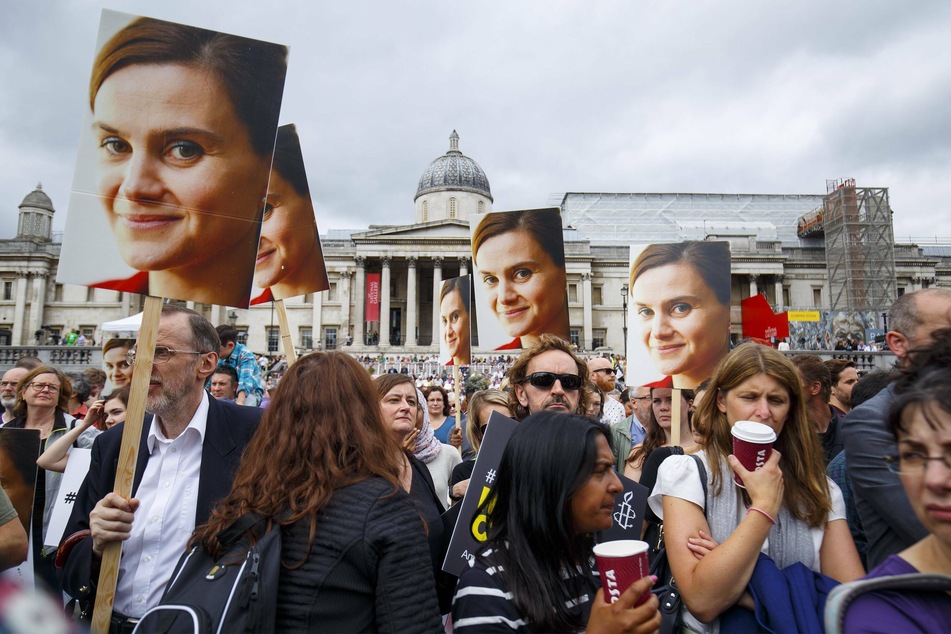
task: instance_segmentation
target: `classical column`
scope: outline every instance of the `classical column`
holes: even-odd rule
[[[382,259],[382,270],[380,286],[381,286],[380,292],[381,296],[380,305],[380,348],[386,348],[390,346],[390,274],[391,256],[384,256]]]
[[[345,342],[346,338],[350,334],[351,314],[350,302],[351,292],[351,271],[339,271],[338,280],[338,297],[340,304],[340,321],[342,332],[338,337],[338,341]],[[315,293],[315,300],[317,295]]]
[[[407,346],[417,346],[418,321],[417,298],[417,256],[409,256],[408,261],[407,296],[406,341]]]
[[[758,288],[759,275],[749,274],[749,280],[750,298],[756,295],[759,293]]]
[[[587,350],[591,350],[593,337],[592,320],[592,296],[591,273],[586,272],[582,274],[583,286],[583,297],[584,301],[583,306],[583,337],[582,346]]]
[[[33,333],[43,325],[43,317],[45,308],[47,271],[37,270],[31,272],[33,279],[33,285],[31,298],[30,302],[31,306],[29,324],[29,328],[26,334],[28,337],[32,337]],[[77,324],[64,324],[66,330],[79,325]]]
[[[439,300],[442,278],[442,266],[443,258],[436,255],[433,259],[434,263],[433,284],[433,307],[432,336],[431,345],[438,346],[439,338],[440,311]]]
[[[362,256],[358,256],[354,258],[356,263],[354,309],[355,313],[353,338],[356,345],[361,346],[365,345],[364,327],[366,318],[365,311],[365,267],[366,259]]]
[[[324,292],[313,292],[311,328],[312,326],[312,345],[314,349],[323,349],[322,316],[322,309]],[[343,337],[338,335],[338,346],[343,345]]]
[[[34,341],[34,334],[35,330],[28,332],[24,332],[23,326],[27,323],[26,310],[26,304],[27,288],[29,283],[26,271],[21,271],[16,283],[15,302],[15,310],[13,318],[12,345],[31,345]],[[41,345],[46,341],[40,341]]]
[[[784,306],[783,295],[783,287],[784,275],[776,275],[774,279],[775,306],[780,307]]]
[[[460,271],[459,275],[462,276],[468,275],[469,267],[469,262],[470,258],[466,257],[462,257],[460,260]]]

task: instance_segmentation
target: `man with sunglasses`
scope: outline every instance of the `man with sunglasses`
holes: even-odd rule
[[[184,307],[165,305],[160,318],[146,405],[147,415],[142,428],[131,499],[124,499],[113,492],[124,424],[119,424],[99,436],[93,446],[89,474],[79,491],[65,536],[88,529],[90,534],[78,541],[68,554],[63,572],[63,587],[74,599],[93,600],[101,555],[107,543],[125,539],[119,570],[111,631],[131,631],[135,621],[158,602],[195,526],[206,522],[213,506],[229,492],[234,472],[262,414],[259,408],[241,407],[211,398],[204,389],[205,382],[217,366],[220,342],[214,327],[199,314]],[[127,355],[130,364],[135,364],[136,348]]]
[[[599,387],[604,396],[602,421],[607,424],[616,424],[625,418],[624,406],[616,400],[607,396],[615,387],[616,380],[614,368],[609,358],[604,357],[596,357],[588,360],[587,365],[590,381]]]
[[[585,389],[589,383],[587,366],[572,351],[567,341],[552,334],[543,334],[535,344],[526,349],[509,370],[508,377],[512,388],[509,393],[510,408],[517,420],[521,420],[531,414],[547,410],[568,413],[582,414],[587,410],[588,396]]]

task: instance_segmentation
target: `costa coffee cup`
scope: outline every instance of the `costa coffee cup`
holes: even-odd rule
[[[612,604],[616,602],[620,596],[631,584],[644,577],[649,576],[648,546],[647,542],[636,540],[618,540],[597,544],[593,549],[601,579],[605,601]],[[636,601],[635,605],[642,605],[650,596],[649,590]]]
[[[731,432],[733,439],[733,453],[745,468],[749,471],[754,471],[763,467],[768,459],[772,452],[772,446],[778,438],[772,428],[767,425],[752,421],[738,421],[733,425]],[[739,474],[734,474],[735,483],[739,486],[745,488]]]

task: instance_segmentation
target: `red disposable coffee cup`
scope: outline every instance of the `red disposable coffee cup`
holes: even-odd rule
[[[633,540],[618,540],[597,544],[593,549],[601,579],[604,598],[607,603],[612,604],[616,602],[624,591],[635,582],[649,575],[648,545],[645,541]],[[649,599],[651,593],[648,589],[636,602],[635,606],[640,605]]]
[[[752,421],[737,421],[732,427],[731,432],[733,439],[733,453],[743,466],[749,471],[754,471],[763,467],[768,459],[772,452],[772,446],[775,442],[777,437],[772,428],[767,425]],[[739,486],[745,488],[739,474],[734,474],[734,481]]]

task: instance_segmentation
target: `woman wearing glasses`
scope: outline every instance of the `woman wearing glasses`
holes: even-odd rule
[[[898,455],[887,457],[889,468],[898,473],[915,514],[930,533],[927,537],[896,555],[892,555],[867,575],[867,579],[897,575],[924,573],[951,575],[951,328],[936,333],[934,347],[913,359],[912,368],[896,384],[896,401],[891,412],[890,423],[898,444]],[[884,590],[860,595],[849,604],[845,616],[844,631],[921,632],[946,631],[951,623],[951,595],[942,591],[917,591]]]
[[[59,369],[49,366],[40,366],[27,373],[19,383],[13,410],[14,418],[3,427],[39,430],[41,440],[41,452],[76,425],[77,421],[67,413],[68,403],[72,390],[70,379]],[[32,517],[32,535],[34,570],[38,578],[43,580],[50,589],[59,589],[59,583],[55,574],[52,557],[44,557],[44,539],[63,474],[37,467],[37,474]],[[78,447],[84,448],[91,447],[94,439],[100,432],[94,428],[90,428],[81,434],[76,442]],[[48,550],[55,553],[55,547]]]

